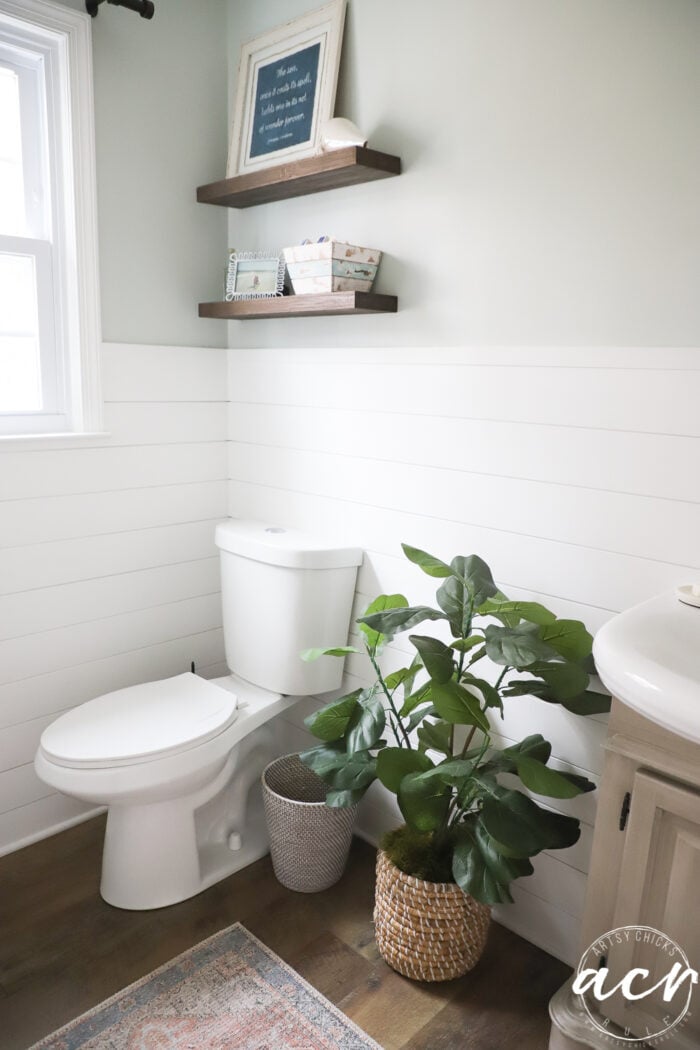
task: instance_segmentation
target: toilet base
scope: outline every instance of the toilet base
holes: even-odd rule
[[[278,751],[272,726],[262,725],[251,732],[234,749],[224,767],[211,783],[192,797],[139,805],[114,805],[109,808],[104,843],[100,894],[109,905],[128,910],[149,910],[169,906],[192,897],[263,856],[270,850],[264,814],[260,781],[262,771]],[[229,849],[229,842],[239,848]]]

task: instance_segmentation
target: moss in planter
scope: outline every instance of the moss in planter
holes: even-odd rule
[[[406,874],[431,882],[447,883],[454,882],[452,871],[452,862],[453,844],[450,839],[443,838],[439,843],[432,833],[420,832],[403,826],[385,834],[380,843],[381,848],[387,855],[394,865]]]

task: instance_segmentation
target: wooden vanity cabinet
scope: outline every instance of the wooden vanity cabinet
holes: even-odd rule
[[[581,938],[581,953],[606,932],[622,926],[650,926],[677,941],[688,957],[690,966],[700,970],[700,907],[697,900],[700,887],[700,747],[662,729],[617,701],[613,700],[598,805]],[[669,1013],[659,991],[658,998],[629,1003],[618,996],[605,1003],[605,1014],[615,1023],[639,1036],[659,1028],[658,1020]],[[577,1050],[609,1046],[611,1040],[591,1029],[584,1035],[580,1025],[571,1024],[559,992],[550,1005],[554,1023],[549,1050]],[[610,986],[620,980],[633,966],[652,967],[650,949],[633,942],[614,947],[604,961],[610,970]],[[686,1024],[673,1032],[665,1045],[682,1050],[700,1047],[700,989],[696,988]],[[570,996],[569,1011],[574,1011]]]

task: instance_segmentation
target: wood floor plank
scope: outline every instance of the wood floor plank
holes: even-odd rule
[[[286,961],[303,977],[332,1002],[337,1004],[347,997],[360,983],[368,977],[372,968],[372,964],[332,934],[326,933],[309,943],[302,949],[291,953]]]
[[[299,894],[283,888],[277,881],[267,857],[190,900],[169,908],[146,912],[128,912],[108,906],[98,895],[104,818],[98,818],[0,859],[0,1050],[26,1050],[27,1046],[216,932],[239,920],[388,1050],[544,1050],[548,1030],[547,999],[568,975],[568,968],[494,923],[484,958],[472,974],[460,980],[431,985],[410,981],[393,972],[379,957],[373,937],[372,918],[375,852],[364,841],[354,841],[345,875],[337,885],[319,894]]]

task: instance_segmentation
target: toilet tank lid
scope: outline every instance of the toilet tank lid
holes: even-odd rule
[[[238,519],[229,519],[216,525],[215,544],[222,550],[271,565],[294,568],[323,569],[357,566],[362,562],[362,550],[356,547],[342,546],[327,538],[291,529],[282,528],[263,522]]]

